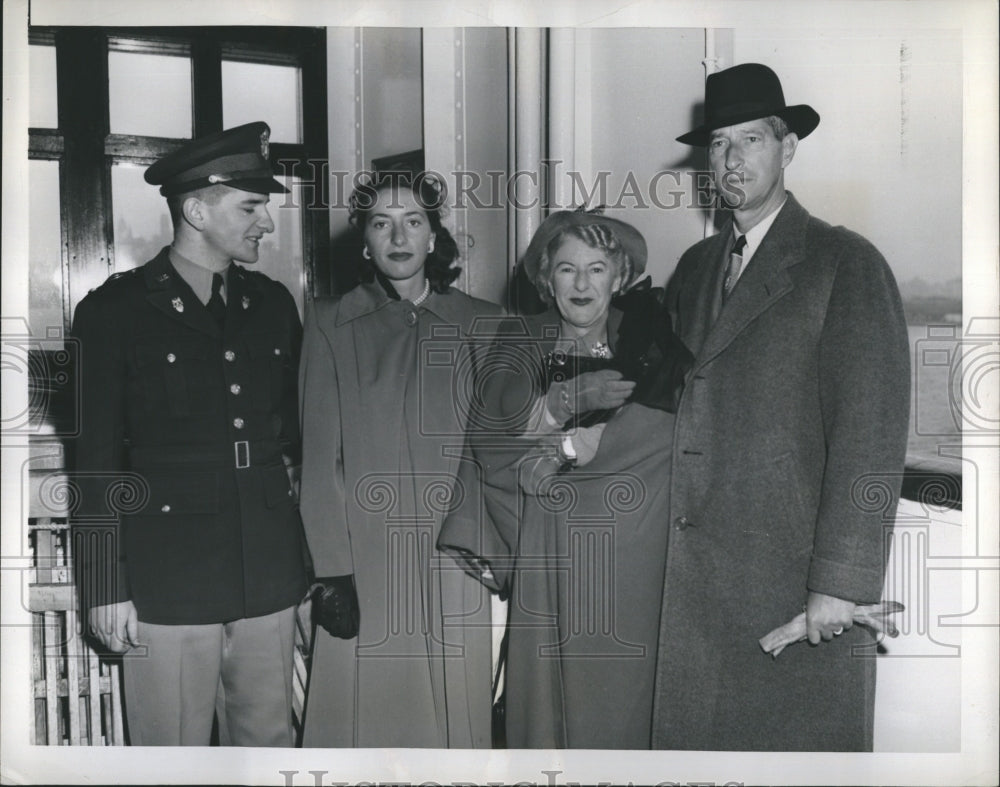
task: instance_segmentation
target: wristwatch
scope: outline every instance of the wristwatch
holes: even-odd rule
[[[560,473],[576,466],[578,461],[578,457],[572,442],[572,437],[568,434],[564,434],[557,449],[558,456],[561,464],[560,469]]]

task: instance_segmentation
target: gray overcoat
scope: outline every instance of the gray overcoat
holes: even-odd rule
[[[907,332],[896,283],[884,259],[864,237],[812,218],[790,194],[714,324],[711,315],[719,292],[731,225],[685,252],[665,294],[677,332],[696,356],[675,421],[669,512],[670,531],[662,605],[653,729],[654,748],[732,750],[871,750],[876,645],[869,631],[858,625],[830,643],[793,645],[775,660],[761,651],[757,639],[801,612],[810,590],[860,602],[876,602],[881,596],[887,547],[905,458],[910,383]]]
[[[488,591],[435,549],[440,524],[454,493],[455,473],[465,440],[466,416],[463,385],[471,382],[476,317],[500,314],[499,307],[453,290],[432,294],[419,308],[406,300],[391,300],[377,284],[363,284],[339,299],[317,300],[307,316],[300,379],[303,423],[302,518],[317,578],[354,574],[359,598],[361,627],[357,639],[339,640],[317,627],[305,714],[304,747],[486,747],[490,746],[491,654]]]

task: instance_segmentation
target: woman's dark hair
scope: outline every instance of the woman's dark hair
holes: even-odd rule
[[[460,256],[457,243],[442,222],[447,194],[446,186],[435,173],[388,170],[371,174],[356,186],[349,200],[349,222],[362,236],[359,254],[363,245],[363,236],[368,216],[376,204],[379,192],[389,189],[409,189],[427,215],[434,238],[434,250],[427,255],[425,263],[425,274],[433,291],[440,293],[446,292],[453,281],[459,277],[461,270],[455,263]],[[363,279],[370,282],[375,276],[375,262],[361,257],[360,272]]]

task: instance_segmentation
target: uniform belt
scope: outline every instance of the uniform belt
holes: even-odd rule
[[[241,469],[278,464],[283,463],[280,445],[273,441],[236,441],[236,442],[206,446],[133,446],[129,453],[133,469],[148,469],[158,467],[183,465],[188,466],[220,465]]]

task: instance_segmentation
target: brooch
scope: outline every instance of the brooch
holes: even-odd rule
[[[174,297],[171,302],[173,307],[177,312],[182,313],[184,310],[184,303],[180,297]]]
[[[250,304],[250,300],[249,296],[243,295],[241,303],[244,310],[248,309]]]
[[[591,356],[602,359],[611,359],[611,353],[609,345],[604,342],[598,342],[591,346]]]

